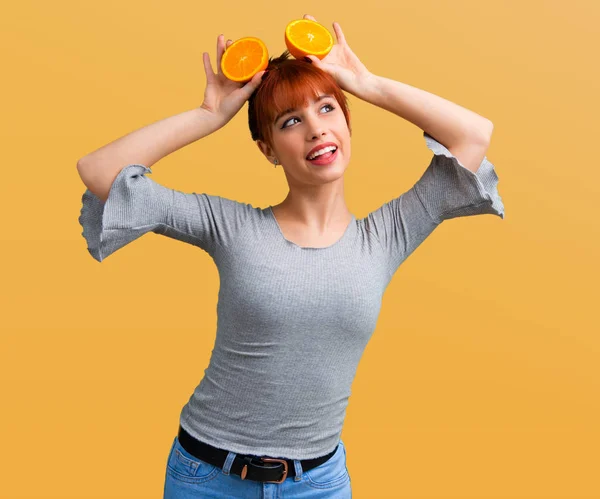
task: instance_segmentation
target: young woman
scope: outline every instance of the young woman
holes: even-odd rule
[[[287,52],[269,62],[268,73],[260,73],[244,86],[227,80],[220,71],[220,61],[226,45],[221,35],[217,42],[217,74],[213,74],[208,55],[204,54],[207,84],[203,106],[138,130],[81,159],[77,167],[86,186],[80,220],[90,253],[98,262],[149,231],[200,247],[212,257],[220,273],[216,343],[205,375],[181,411],[178,431],[168,456],[164,498],[219,497],[259,498],[264,497],[341,498],[352,497],[345,448],[340,436],[357,365],[377,323],[383,294],[398,267],[445,219],[489,213],[505,218],[494,167],[485,156],[493,128],[490,121],[432,94],[370,73],[348,46],[338,23],[333,24],[338,42],[326,59],[306,61],[289,59]],[[269,162],[282,167],[290,189],[282,203],[264,209],[216,195],[185,193],[158,184],[149,178],[150,165],[169,153],[224,126],[247,102],[251,136]],[[410,189],[358,220],[349,210],[344,200],[344,174],[351,158],[350,117],[344,91],[397,114],[423,129],[426,144],[434,154],[423,175]]]

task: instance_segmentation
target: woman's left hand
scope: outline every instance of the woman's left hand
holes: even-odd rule
[[[308,56],[314,65],[319,68],[332,75],[342,89],[358,97],[358,95],[372,75],[350,48],[346,41],[340,25],[334,21],[333,26],[337,38],[337,42],[327,56],[320,60],[319,58],[313,55]],[[317,22],[313,16],[306,14],[303,18]]]

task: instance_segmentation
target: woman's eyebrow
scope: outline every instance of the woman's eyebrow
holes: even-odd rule
[[[297,108],[291,108],[283,111],[277,115],[273,122],[275,124],[281,118],[287,114],[293,112],[297,111]],[[318,97],[314,102],[314,103],[318,102],[323,99],[333,97],[332,95],[327,94],[323,94]]]

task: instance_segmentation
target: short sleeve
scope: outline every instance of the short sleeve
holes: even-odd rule
[[[78,220],[83,229],[82,234],[87,243],[89,252],[93,258],[100,262],[119,249],[147,233],[152,232],[197,246],[213,256],[219,247],[226,245],[243,224],[251,206],[231,200],[206,194],[186,193],[166,187],[150,179],[147,174],[152,172],[150,168],[139,164],[133,164],[125,167],[117,176],[112,185],[105,203],[87,189],[83,194],[81,212]]]
[[[473,172],[462,165],[459,161],[447,148],[425,132],[424,136],[427,147],[435,154],[430,164],[416,185],[416,191],[433,220],[439,223],[452,218],[485,214],[492,214],[504,219],[504,206],[498,191],[498,177],[493,164],[485,156],[476,172]]]
[[[457,217],[489,213],[504,218],[504,207],[497,189],[498,178],[491,163],[485,157],[476,173],[462,166],[449,150],[430,136],[424,132],[427,147],[434,152],[434,156],[421,178],[407,191],[398,197],[393,199],[367,215],[366,220],[367,230],[375,235],[384,253],[384,261],[390,278],[402,263],[444,220]]]
[[[410,255],[435,229],[439,224],[432,219],[416,192],[415,185],[403,194],[385,203],[377,209],[368,214],[365,218],[367,232],[374,235],[383,252],[383,263],[390,279],[398,268]]]

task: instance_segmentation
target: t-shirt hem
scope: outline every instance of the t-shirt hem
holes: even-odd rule
[[[301,460],[312,459],[326,455],[335,449],[339,442],[329,451],[324,452],[314,449],[305,449],[303,453],[297,453],[297,449],[293,450],[283,447],[251,447],[232,442],[228,442],[218,439],[214,439],[205,432],[200,435],[182,419],[180,422],[181,426],[191,435],[195,438],[201,441],[209,444],[220,449],[226,450],[240,454],[244,454],[256,456],[264,456],[297,460]]]

